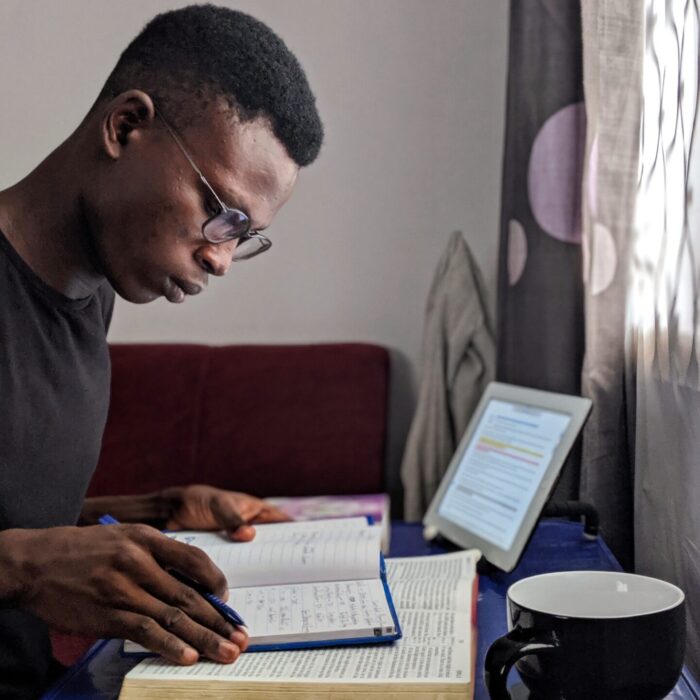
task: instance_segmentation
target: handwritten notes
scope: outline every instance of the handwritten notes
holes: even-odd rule
[[[244,543],[232,543],[213,533],[173,533],[173,538],[204,549],[226,576],[230,588],[240,588],[311,582],[368,579],[378,577],[380,528],[376,526],[369,527],[365,518],[352,518],[334,521],[323,521],[322,527],[316,522],[285,523],[256,526],[256,540]]]
[[[307,640],[318,634],[325,636],[329,631],[350,632],[355,636],[358,630],[366,630],[368,636],[386,634],[394,631],[394,626],[381,580],[370,580],[342,581],[232,589],[230,593],[230,602],[246,621],[251,639],[270,641],[274,637],[284,637],[290,634],[300,634]]]

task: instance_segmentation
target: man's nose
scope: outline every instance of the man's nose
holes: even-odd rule
[[[208,244],[201,247],[197,250],[196,257],[199,264],[206,273],[218,276],[222,276],[226,274],[229,269],[232,262],[232,258],[236,245],[236,241],[234,240],[218,244]]]

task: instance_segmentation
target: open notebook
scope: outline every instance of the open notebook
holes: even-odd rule
[[[392,641],[402,636],[386,577],[383,558],[380,553],[380,528],[369,523],[365,517],[332,520],[256,525],[256,538],[252,542],[234,543],[218,533],[184,532],[169,533],[172,538],[203,549],[224,573],[230,586],[228,603],[245,621],[250,637],[249,651],[255,651]],[[124,653],[148,653],[144,648],[127,640],[124,645]]]

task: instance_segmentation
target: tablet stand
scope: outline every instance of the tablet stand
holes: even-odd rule
[[[582,501],[549,501],[543,509],[540,518],[568,518],[574,520],[583,519],[583,537],[594,541],[599,536],[599,514],[593,505]],[[434,526],[427,526],[423,533],[425,541],[434,541],[438,543],[448,551],[457,551],[463,548],[444,538]],[[477,563],[477,574],[488,576],[496,580],[507,575],[482,557]]]
[[[580,501],[567,501],[563,502],[551,501],[547,503],[543,509],[541,517],[565,517],[577,520],[583,519],[584,530],[583,531],[584,536],[589,539],[597,539],[599,532],[599,518],[598,513],[594,506],[588,503]]]

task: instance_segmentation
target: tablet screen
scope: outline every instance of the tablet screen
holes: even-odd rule
[[[570,414],[492,398],[484,410],[438,508],[438,515],[504,550],[510,549],[546,472],[571,420]]]

